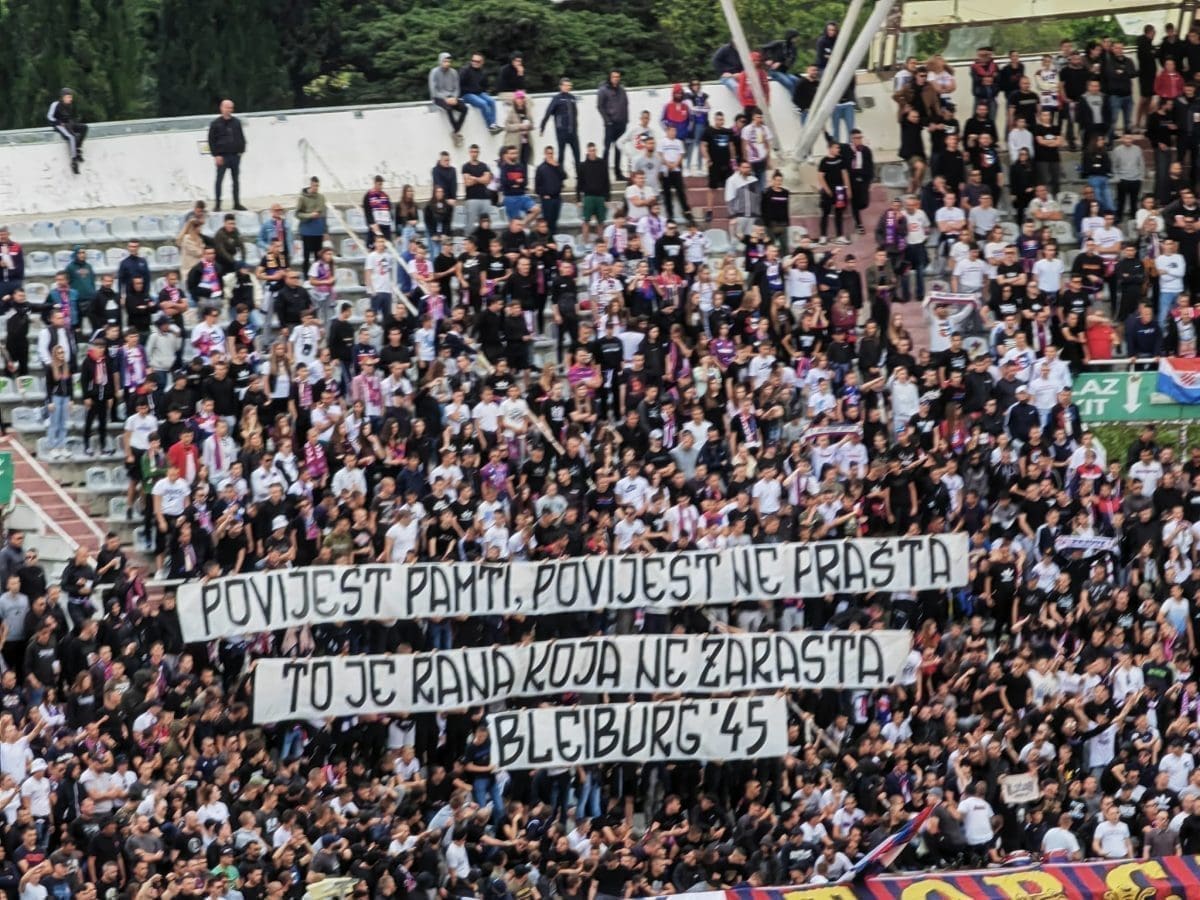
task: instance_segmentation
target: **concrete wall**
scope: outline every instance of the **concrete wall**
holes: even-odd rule
[[[458,163],[466,158],[466,146],[475,141],[484,149],[484,159],[493,159],[506,135],[489,136],[477,111],[468,115],[464,148],[453,149],[445,114],[423,103],[318,111],[242,114],[249,149],[242,161],[243,200],[252,207],[269,198],[294,196],[313,174],[321,178],[325,191],[366,191],[374,174],[382,174],[396,197],[401,184],[429,185],[431,168],[440,150],[450,149]],[[201,197],[212,198],[214,165],[205,149],[207,118],[130,123],[125,134],[120,126],[106,125],[84,147],[86,160],[78,177],[70,173],[65,142],[51,134],[9,133],[0,149],[0,215],[48,216],[57,213],[188,202]],[[866,108],[857,120],[880,157],[894,156],[898,137],[889,81],[860,73],[859,98]],[[772,83],[772,114],[786,150],[796,145],[800,126],[798,115],[780,85]],[[602,145],[602,128],[593,91],[580,92],[582,144],[592,140]],[[649,108],[656,123],[670,89],[661,87],[631,91],[631,115]],[[729,120],[739,108],[732,94],[720,84],[709,85],[713,108],[723,110]],[[969,108],[969,77],[959,78],[960,110]],[[540,118],[548,98],[534,97],[534,114]],[[549,123],[544,140],[554,140],[553,125]]]

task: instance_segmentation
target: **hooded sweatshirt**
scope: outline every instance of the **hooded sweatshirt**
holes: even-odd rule
[[[96,273],[90,262],[86,258],[81,262],[77,258],[80,251],[84,249],[81,245],[77,245],[73,247],[71,259],[65,268],[68,276],[70,287],[76,291],[81,302],[89,304],[96,294]]]
[[[682,84],[675,84],[672,89],[672,98],[663,108],[661,122],[664,132],[668,125],[673,125],[676,129],[676,137],[680,140],[688,140],[691,136],[691,106],[684,97],[684,90]]]

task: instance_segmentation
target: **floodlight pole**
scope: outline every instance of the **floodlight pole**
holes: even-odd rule
[[[778,132],[773,123],[769,102],[769,96],[764,93],[751,58],[751,51],[742,28],[733,0],[721,0],[721,7],[729,29],[733,43],[738,52],[748,82],[758,107],[763,113],[764,119],[772,136],[772,143],[774,151],[780,149]]]

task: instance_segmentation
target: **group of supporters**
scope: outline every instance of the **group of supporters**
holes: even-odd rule
[[[725,126],[693,83],[631,131],[618,72],[600,93],[608,146],[570,146],[575,105],[568,81],[545,113],[559,133],[529,182],[533,131],[520,56],[506,64],[519,128],[501,124],[481,75],[456,71],[448,54],[430,75],[431,91],[460,126],[464,103],[515,135],[497,163],[473,148],[461,167],[439,158],[428,203],[377,182],[363,200],[367,302],[339,297],[326,203],[315,178],[296,201],[298,247],[281,204],[251,237],[228,215],[211,231],[198,203],[178,239],[186,263],[156,291],[136,245],[115,276],[96,280],[82,254],[58,278],[45,309],[31,309],[23,290],[22,250],[0,229],[0,283],[10,372],[46,374],[52,456],[63,456],[74,375],[82,382],[88,449],[119,453],[129,469],[129,509],[154,547],[158,574],[174,582],[312,565],[553,559],[960,531],[970,536],[970,583],[957,590],[812,597],[624,615],[552,615],[328,624],[186,645],[172,588],[160,591],[113,537],[49,585],[32,540],[12,531],[0,553],[4,673],[0,685],[0,889],[23,900],[300,897],[313,882],[348,874],[357,897],[617,898],[735,887],[834,882],[926,805],[936,808],[899,866],[998,864],[1014,851],[1104,859],[1200,851],[1200,691],[1196,680],[1200,449],[1174,446],[1150,426],[1120,455],[1085,430],[1071,385],[1090,358],[1194,356],[1199,206],[1193,192],[1200,32],[1138,40],[1136,64],[1107,40],[1025,75],[1019,59],[999,68],[984,50],[969,70],[979,103],[960,130],[948,100],[955,76],[939,59],[897,75],[912,195],[870,211],[869,137],[846,127],[820,161],[823,218],[874,229],[878,250],[867,260],[810,238],[789,242],[786,190],[756,148],[768,144],[757,109]],[[776,759],[499,771],[482,709],[264,725],[250,721],[255,658],[444,650],[590,635],[881,627],[911,628],[915,649],[891,690],[791,692],[788,754]],[[714,260],[684,190],[683,167],[705,171],[739,228],[735,253]],[[929,334],[910,334],[893,304],[919,300],[942,264],[954,297],[928,303]],[[1055,194],[1073,134],[1088,185],[1074,209]],[[793,76],[787,49],[771,45],[757,63],[796,95],[822,68]],[[1152,153],[1133,135],[1108,142],[1118,111],[1134,130],[1129,79],[1137,79]],[[555,235],[571,184],[588,228],[581,250]],[[1001,799],[1005,775],[1033,774],[1038,799],[1018,806]],[[1069,267],[1057,245],[1060,221],[1082,246]],[[726,59],[720,74],[736,92],[748,79]],[[825,61],[837,35],[832,25],[818,42]],[[262,258],[251,266],[243,244],[256,239]],[[32,343],[30,317],[47,320]]]

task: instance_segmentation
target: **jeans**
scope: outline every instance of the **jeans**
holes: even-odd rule
[[[559,217],[561,213],[562,203],[561,197],[553,198],[542,197],[540,201],[542,209],[542,214],[545,219],[551,234],[554,234],[557,228]]]
[[[66,446],[70,398],[66,396],[54,395],[51,398],[51,412],[47,433],[50,449],[62,449]]]
[[[281,750],[281,759],[287,761],[300,758],[303,754],[306,738],[304,731],[299,725],[289,729],[284,735]]]
[[[449,119],[453,133],[459,133],[465,120],[467,112],[465,104],[461,102],[451,105],[443,98],[435,98],[433,101],[435,105],[439,107],[445,111]]]
[[[1128,206],[1128,218],[1135,218],[1140,200],[1141,180],[1122,180],[1117,183],[1116,217],[1119,222],[1125,215],[1123,211]]]
[[[376,316],[379,321],[386,321],[391,310],[393,298],[393,294],[386,292],[376,292],[371,295],[371,309],[375,312]]]
[[[566,171],[566,160],[565,149],[570,148],[573,154],[575,167],[574,171],[578,174],[580,159],[579,139],[577,133],[573,132],[558,132],[557,137],[557,145],[559,163]]]
[[[777,82],[785,86],[790,96],[795,89],[797,81],[797,77],[791,74],[777,70],[768,70],[769,79]]]
[[[232,188],[233,200],[235,207],[240,205],[240,154],[222,154],[223,163],[216,167],[215,188],[215,209],[219,211],[221,207],[222,186],[226,171],[230,174]]]
[[[576,818],[597,818],[602,814],[601,798],[601,780],[598,772],[589,770],[578,790],[578,800],[576,812]]]
[[[721,83],[737,97],[739,92],[737,80],[735,76],[725,77],[720,79]]]
[[[477,775],[473,784],[472,792],[475,802],[480,806],[491,805],[493,822],[504,812],[502,790],[498,781],[493,775]]]
[[[1094,175],[1087,178],[1088,185],[1093,188],[1097,202],[1098,202],[1102,211],[1106,212],[1115,210],[1108,177],[1101,175]]]
[[[855,108],[853,102],[840,102],[834,109],[831,122],[831,133],[834,139],[847,144],[850,139],[850,132],[855,128]],[[846,135],[844,139],[839,137],[840,126],[845,123]]]
[[[905,258],[913,270],[915,278],[915,300],[922,301],[925,295],[925,270],[929,262],[927,247],[923,244],[908,244],[905,250]],[[906,284],[904,294],[910,296]]]
[[[608,161],[610,147],[613,152],[612,171],[618,178],[622,176],[620,142],[628,126],[628,122],[613,122],[605,125],[604,138],[604,160]]]
[[[431,622],[428,627],[428,637],[431,648],[437,650],[448,650],[452,649],[452,629],[450,621]]]
[[[1112,140],[1116,132],[1118,113],[1123,114],[1124,131],[1129,132],[1132,126],[1133,108],[1133,101],[1132,96],[1123,96],[1109,95],[1108,100],[1110,115],[1109,140]]]
[[[471,93],[460,96],[461,101],[481,112],[489,129],[493,127],[496,123],[495,100],[486,94],[481,94]]]
[[[1177,298],[1181,292],[1177,291],[1172,292],[1160,291],[1158,309],[1158,319],[1160,327],[1165,329],[1168,318]]]

